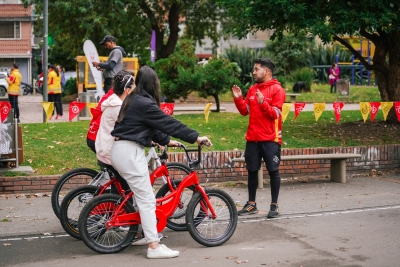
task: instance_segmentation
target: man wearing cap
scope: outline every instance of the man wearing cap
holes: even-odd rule
[[[114,78],[115,74],[122,70],[122,60],[126,53],[122,47],[116,45],[116,41],[115,37],[108,35],[107,34],[99,44],[104,46],[107,50],[111,51],[109,55],[108,59],[106,63],[94,62],[91,64],[99,70],[103,71],[104,85],[104,91],[106,95],[107,93],[112,86],[113,76]]]

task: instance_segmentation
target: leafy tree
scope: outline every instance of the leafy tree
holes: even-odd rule
[[[208,63],[202,66],[198,66],[196,71],[200,73],[201,86],[197,91],[199,92],[199,96],[206,98],[210,96],[214,97],[217,107],[215,112],[220,112],[220,106],[219,95],[226,93],[231,89],[232,85],[236,84],[240,86],[239,76],[241,71],[237,63],[231,62],[229,60],[221,58],[222,59],[211,58]]]
[[[149,46],[152,30],[156,32],[156,53],[158,59],[167,57],[173,53],[181,31],[180,27],[183,22],[187,25],[185,36],[199,42],[207,35],[217,44],[219,36],[217,25],[221,14],[212,0],[199,1],[193,0],[182,1],[178,0],[167,1],[149,0],[114,0],[110,1],[96,0],[57,0],[48,2],[49,33],[53,38],[57,49],[53,55],[59,63],[66,66],[71,63],[61,61],[64,55],[83,55],[83,42],[88,39],[92,40],[96,45],[105,35],[109,34],[117,37],[117,44],[125,48],[129,55],[137,54],[142,65],[150,56]],[[22,0],[25,5],[34,4],[36,15],[43,15],[43,0]],[[108,51],[98,45],[99,55],[108,55]],[[40,31],[43,27],[42,20],[38,20],[36,27]]]
[[[233,31],[235,35],[240,36],[259,30],[274,29],[276,37],[281,37],[285,31],[296,33],[303,30],[319,37],[326,43],[333,41],[338,41],[352,52],[356,58],[360,60],[367,70],[375,72],[382,101],[400,101],[400,15],[400,2],[390,0],[364,0],[356,1],[340,0],[328,1],[324,0],[306,1],[302,0],[298,1],[286,0],[277,1],[265,0],[216,0],[225,11],[228,17],[233,18]],[[346,35],[361,36],[372,41],[376,47],[372,65],[365,58],[341,37]],[[388,115],[388,122],[398,123],[394,109]]]
[[[191,40],[183,39],[178,44],[174,53],[167,58],[158,60],[154,65],[160,80],[160,84],[162,92],[166,97],[166,102],[173,102],[174,99],[179,99],[180,97],[187,99],[188,95],[195,90],[200,87],[201,82],[200,80],[199,73],[196,73],[197,61],[198,61],[195,55],[195,49]]]

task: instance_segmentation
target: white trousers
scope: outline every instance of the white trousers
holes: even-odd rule
[[[132,141],[120,140],[114,142],[111,151],[111,164],[127,182],[134,193],[134,197],[139,210],[142,226],[147,243],[154,242],[159,242],[159,240],[156,225],[156,217],[155,213],[156,201],[152,186],[150,182],[148,167],[144,147]]]

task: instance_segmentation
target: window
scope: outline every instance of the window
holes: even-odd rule
[[[16,22],[0,21],[0,39],[20,39],[20,22]]]

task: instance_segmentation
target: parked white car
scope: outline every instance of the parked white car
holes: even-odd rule
[[[7,76],[7,72],[0,72],[0,97],[5,96],[7,92],[8,86],[8,84],[6,80],[5,79]]]

